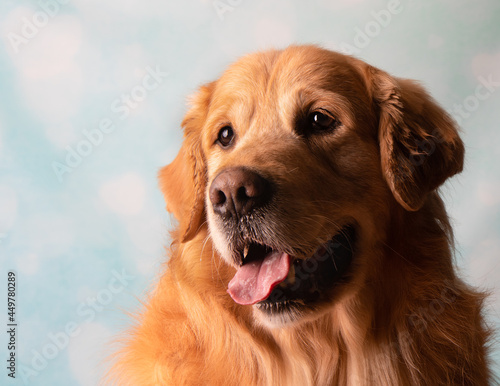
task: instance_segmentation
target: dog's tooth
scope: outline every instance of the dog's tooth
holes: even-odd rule
[[[243,258],[245,259],[247,257],[249,250],[249,248],[248,244],[245,244],[243,251]]]

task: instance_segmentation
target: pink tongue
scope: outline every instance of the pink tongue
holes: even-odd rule
[[[235,302],[244,305],[254,304],[267,298],[275,286],[282,282],[287,277],[290,266],[290,257],[288,254],[279,252],[272,252],[262,260],[248,263],[240,267],[233,278],[228,285],[228,292]]]

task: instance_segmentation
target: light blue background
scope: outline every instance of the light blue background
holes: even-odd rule
[[[470,283],[492,291],[486,310],[491,325],[499,327],[500,191],[500,3],[496,0],[389,1],[364,0],[316,1],[256,1],[64,0],[21,1],[3,0],[0,6],[0,260],[0,321],[6,320],[7,272],[14,269],[18,278],[17,317],[19,324],[17,334],[18,378],[22,367],[29,385],[95,385],[105,366],[102,361],[110,350],[107,342],[131,320],[122,311],[135,311],[162,268],[171,222],[155,180],[158,169],[172,160],[180,146],[182,135],[178,126],[186,109],[186,97],[202,84],[218,77],[227,65],[245,53],[270,47],[283,47],[292,43],[317,43],[331,49],[355,48],[355,55],[396,75],[420,80],[438,101],[460,121],[467,150],[466,170],[442,189],[456,230],[457,262],[460,272]],[[59,179],[53,168],[54,163],[65,164],[67,156],[74,166]],[[104,119],[113,122],[114,131],[97,136]],[[7,334],[1,333],[0,358],[7,357]],[[87,154],[79,160],[67,155],[76,149]],[[153,69],[163,74],[154,82],[146,75]],[[481,85],[485,79],[494,82],[487,94]],[[10,384],[2,364],[0,384]],[[85,133],[93,133],[96,144],[89,147]],[[493,342],[498,360],[498,334]],[[122,96],[132,94],[134,99],[126,103]]]

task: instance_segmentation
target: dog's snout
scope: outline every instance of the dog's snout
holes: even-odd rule
[[[215,213],[224,217],[233,217],[238,218],[249,213],[256,208],[263,206],[271,197],[271,185],[268,180],[255,172],[244,168],[231,168],[223,171],[214,179],[210,187],[209,196],[211,202]]]

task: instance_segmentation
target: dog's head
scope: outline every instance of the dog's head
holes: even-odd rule
[[[310,46],[298,46],[247,56],[231,66],[220,79],[200,88],[183,122],[185,139],[177,158],[160,172],[161,186],[169,208],[180,222],[180,242],[188,242],[208,223],[209,234],[220,256],[237,270],[228,291],[235,301],[244,305],[254,304],[255,313],[272,324],[297,320],[330,306],[347,293],[353,284],[362,280],[369,268],[370,248],[382,239],[393,207],[397,206],[407,211],[419,211],[430,194],[449,177],[462,169],[464,148],[451,118],[414,82],[395,78],[354,58]]]

